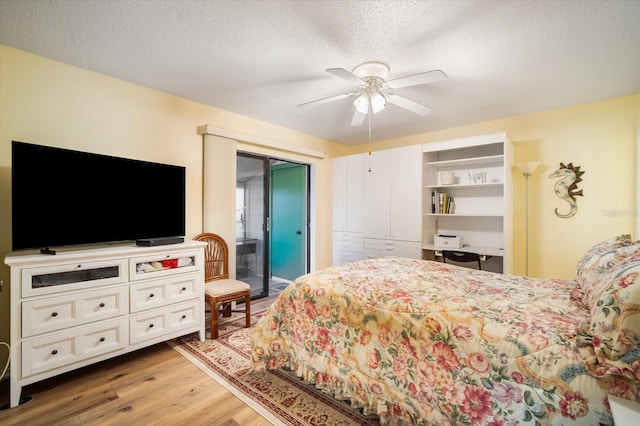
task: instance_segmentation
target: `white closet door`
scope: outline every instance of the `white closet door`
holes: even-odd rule
[[[347,230],[351,232],[363,232],[363,194],[365,166],[365,154],[357,154],[347,157],[347,189],[346,202],[347,206],[346,223]]]
[[[332,189],[333,195],[332,199],[333,203],[332,210],[332,229],[336,231],[346,231],[347,229],[348,194],[347,190],[348,172],[347,173],[348,165],[347,157],[338,157],[332,160]]]
[[[370,165],[371,171],[367,171],[368,164],[364,174],[364,189],[363,200],[364,210],[363,214],[364,236],[367,238],[377,238],[386,239],[390,238],[390,211],[389,207],[390,199],[390,157],[387,150],[372,153],[370,159]]]
[[[390,163],[391,167],[390,180],[390,238],[394,240],[415,241],[421,241],[422,237],[421,227],[422,217],[422,150],[421,146],[409,146],[391,150]]]

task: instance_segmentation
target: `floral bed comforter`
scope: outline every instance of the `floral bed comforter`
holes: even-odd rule
[[[597,379],[587,371],[576,338],[579,328],[590,321],[590,310],[570,298],[577,282],[517,277],[470,269],[432,261],[389,257],[361,261],[323,270],[300,277],[284,290],[252,331],[252,367],[259,369],[286,368],[338,398],[349,400],[366,413],[378,413],[383,424],[447,425],[456,424],[518,424],[593,425],[613,423],[606,397],[607,391],[625,394],[627,382],[615,378]]]

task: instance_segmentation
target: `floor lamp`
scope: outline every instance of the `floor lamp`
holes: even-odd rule
[[[526,190],[525,219],[525,255],[526,269],[525,275],[528,276],[528,246],[529,248],[528,239],[528,191],[528,182],[529,178],[540,164],[539,162],[525,162],[514,164],[522,173],[525,178],[526,186],[525,192]]]

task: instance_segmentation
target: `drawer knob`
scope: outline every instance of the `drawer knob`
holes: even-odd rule
[[[106,339],[103,337],[102,336],[99,340],[100,342],[104,342]]]
[[[55,317],[59,314],[56,312],[52,312],[51,316],[54,317]]]
[[[154,296],[154,294],[152,293],[148,296],[151,298],[155,297]]]
[[[152,322],[149,326],[149,328],[153,328],[154,326],[154,325]]]
[[[105,303],[103,302],[102,301],[99,305],[100,309],[101,308],[105,307]]]
[[[182,315],[182,319],[185,319],[186,317],[186,315]]]
[[[54,355],[55,355],[59,352],[58,351],[54,349],[55,350],[52,350],[51,354]]]
[[[186,291],[186,287],[182,287],[182,290],[180,291]]]

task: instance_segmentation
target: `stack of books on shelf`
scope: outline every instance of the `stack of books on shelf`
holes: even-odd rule
[[[448,192],[444,192],[432,191],[432,213],[439,214],[453,214],[455,211],[455,202],[452,196]]]

